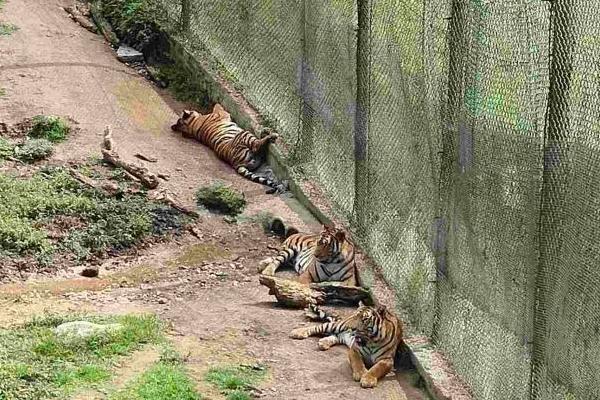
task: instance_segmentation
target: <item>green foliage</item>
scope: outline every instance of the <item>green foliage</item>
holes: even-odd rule
[[[102,0],[101,11],[104,17],[108,20],[119,37],[132,45],[143,41],[154,32],[158,30],[158,25],[167,25],[168,21],[166,19],[167,14],[161,6],[159,2],[151,0]]]
[[[8,23],[0,22],[0,36],[8,36],[18,30],[18,28],[16,25]]]
[[[120,197],[112,197],[83,186],[62,168],[47,168],[30,177],[22,179],[0,174],[0,253],[11,256],[35,255],[40,262],[49,262],[51,254],[57,250],[74,254],[79,261],[93,255],[100,255],[110,250],[121,250],[131,246],[148,235],[161,235],[169,231],[180,229],[189,219],[171,208],[148,200],[144,194],[131,195]],[[55,218],[71,217],[78,221],[76,229],[67,229],[61,238],[49,240],[46,229],[51,228]]]
[[[5,159],[14,155],[14,146],[4,138],[0,137],[0,160],[1,160]]]
[[[0,88],[0,97],[2,97],[6,95],[6,89],[5,89],[1,87]]]
[[[31,131],[29,132],[29,136],[35,138],[42,138],[54,143],[64,141],[70,132],[70,127],[68,123],[61,118],[56,116],[50,116],[38,115],[33,118],[33,123]]]
[[[106,381],[111,375],[110,370],[117,356],[128,354],[139,348],[146,343],[158,343],[162,341],[161,324],[155,316],[148,315],[138,316],[102,317],[62,316],[53,315],[36,319],[20,327],[0,330],[0,398],[7,399],[39,400],[53,398],[65,398],[78,387],[85,387]],[[121,323],[124,329],[101,338],[93,337],[84,342],[67,344],[57,339],[53,329],[62,323],[76,320],[85,320],[98,323]]]
[[[192,382],[181,365],[171,364],[160,362],[153,366],[131,385],[124,390],[117,393],[109,398],[111,400],[200,400],[201,396],[196,391]]]
[[[23,144],[16,147],[14,151],[16,157],[25,162],[33,162],[41,160],[46,158],[50,156],[53,152],[53,144],[49,140],[45,139],[27,139]]]
[[[226,394],[228,400],[241,400],[250,399],[251,397],[248,391],[253,386],[264,378],[266,374],[266,368],[259,365],[253,366],[240,365],[238,366],[224,366],[211,368],[207,373],[205,377],[206,380],[220,389],[222,393]]]
[[[201,188],[197,191],[196,196],[198,204],[207,208],[208,210],[220,212],[228,215],[235,216],[242,212],[246,205],[246,201],[242,194],[233,189],[226,186],[221,183],[217,183],[210,186]]]

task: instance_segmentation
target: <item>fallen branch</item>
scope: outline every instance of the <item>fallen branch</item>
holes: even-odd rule
[[[295,281],[264,275],[259,275],[259,283],[269,288],[269,294],[275,296],[278,302],[288,307],[297,308],[306,308],[310,304],[324,305],[336,302],[340,302],[355,305],[360,301],[367,305],[372,305],[373,301],[370,291],[362,287],[348,286],[343,285],[339,282],[327,282],[305,285]]]
[[[150,189],[155,189],[159,184],[158,178],[153,174],[149,172],[146,168],[121,160],[115,149],[110,128],[111,127],[107,127],[104,132],[102,147],[103,160],[114,166],[122,168],[127,172],[137,179],[146,187]]]
[[[97,33],[98,31],[96,25],[87,19],[80,11],[77,7],[68,6],[63,8],[70,16],[73,19],[83,27],[89,31],[93,33]]]
[[[141,159],[141,160],[149,162],[154,163],[158,161],[157,158],[151,156],[147,156],[143,154],[139,153],[136,153],[134,156],[137,158]]]
[[[164,191],[158,191],[156,192],[150,192],[149,198],[156,201],[160,201],[172,207],[185,214],[197,218],[201,215],[194,209],[182,204],[178,201],[170,194]]]
[[[76,180],[89,187],[103,192],[108,195],[113,196],[120,191],[119,187],[115,184],[110,182],[100,183],[84,175],[73,169],[70,169],[69,172]]]

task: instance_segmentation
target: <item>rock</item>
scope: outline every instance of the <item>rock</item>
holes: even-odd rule
[[[128,46],[121,45],[117,51],[117,59],[122,62],[127,63],[131,63],[140,61],[144,61],[144,57],[142,53]]]
[[[96,267],[87,267],[81,271],[81,275],[85,277],[92,278],[97,277],[99,274],[99,269]]]
[[[75,344],[83,342],[92,337],[105,337],[115,333],[123,329],[122,325],[117,323],[113,324],[97,324],[86,321],[73,321],[71,322],[63,323],[54,329],[54,332],[59,340],[67,344]]]

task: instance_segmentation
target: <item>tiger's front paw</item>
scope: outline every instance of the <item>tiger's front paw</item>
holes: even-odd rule
[[[368,373],[365,373],[360,380],[361,387],[364,388],[373,388],[377,386],[377,378],[372,376]]]
[[[296,328],[290,332],[289,337],[295,339],[305,339],[309,337],[309,336],[308,332],[306,328]]]
[[[274,143],[279,137],[280,136],[276,133],[271,133],[268,135],[268,139],[270,143]]]
[[[354,381],[359,382],[360,382],[365,372],[363,371],[354,371],[352,375]]]
[[[318,346],[320,350],[325,351],[329,349],[337,343],[337,341],[335,337],[323,337],[325,338],[321,338],[318,342]]]

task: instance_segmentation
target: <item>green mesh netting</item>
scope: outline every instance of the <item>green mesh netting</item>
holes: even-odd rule
[[[163,2],[175,26],[190,26],[181,36],[191,50],[196,46],[208,51],[225,67],[221,70],[269,120],[276,122],[284,139],[288,162],[296,174],[318,183],[344,216],[352,222],[358,239],[383,271],[416,330],[431,335],[479,399],[600,399],[600,139],[600,0],[502,0],[358,0],[268,0],[154,0]],[[355,150],[354,134],[367,137],[367,147]],[[366,126],[354,131],[356,115],[366,116]]]

